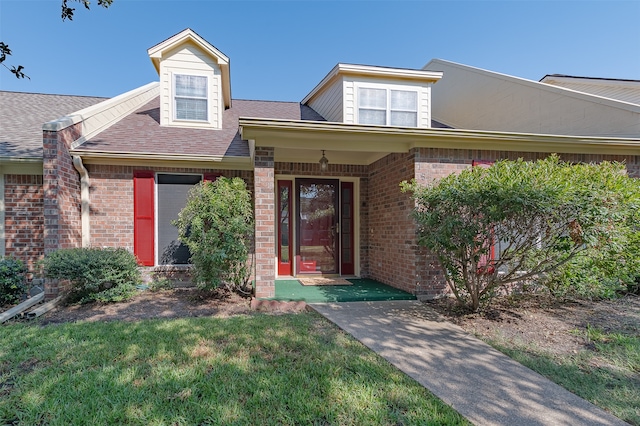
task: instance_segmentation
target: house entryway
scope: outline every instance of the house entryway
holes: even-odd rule
[[[304,301],[308,303],[326,303],[337,302],[370,301],[407,300],[416,300],[415,296],[411,294],[371,279],[347,279],[350,285],[302,285],[298,279],[277,279],[275,282],[275,297],[271,298],[273,300],[286,301]]]
[[[278,275],[298,277],[311,276],[353,276],[355,272],[355,243],[354,182],[335,179],[309,178],[297,178],[292,180],[278,180],[278,212],[277,216],[278,224],[277,235]]]

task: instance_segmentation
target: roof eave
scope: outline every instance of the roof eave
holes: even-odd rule
[[[142,152],[104,151],[75,149],[70,151],[70,155],[76,155],[82,157],[83,161],[88,164],[134,164],[157,165],[165,165],[175,167],[180,167],[188,165],[189,168],[210,168],[233,169],[250,169],[252,164],[250,156],[224,156],[166,153]]]
[[[299,147],[302,142],[311,149],[328,149],[342,151],[371,151],[406,152],[413,148],[422,148],[476,149],[510,151],[626,155],[640,155],[640,139],[573,136],[481,131],[458,129],[433,129],[359,125],[330,122],[317,122],[239,118],[240,131],[243,139],[254,140],[263,145],[287,148]]]

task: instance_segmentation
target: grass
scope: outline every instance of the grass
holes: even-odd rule
[[[588,326],[586,330],[573,332],[584,336],[588,343],[587,348],[578,352],[571,356],[557,356],[522,342],[508,341],[504,339],[484,339],[491,345],[522,364],[541,374],[579,396],[610,412],[619,418],[635,426],[640,426],[640,336],[613,332],[609,333]]]
[[[76,323],[47,326],[15,324],[0,328],[0,424],[47,425],[104,424],[150,425],[207,425],[211,424],[264,425],[316,424],[435,425],[468,424],[465,419],[418,384],[352,338],[315,313],[301,313],[281,316],[265,315],[130,322]]]

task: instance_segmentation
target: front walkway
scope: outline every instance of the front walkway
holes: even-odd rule
[[[476,425],[612,425],[629,426],[625,423],[520,364],[440,317],[437,313],[419,301],[389,301],[385,302],[358,302],[309,305],[315,310],[349,333],[428,389]]]

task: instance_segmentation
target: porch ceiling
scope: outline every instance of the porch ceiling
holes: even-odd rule
[[[450,129],[420,128],[405,128],[385,126],[375,126],[326,122],[319,122],[241,118],[239,122],[242,139],[251,141],[250,146],[267,146],[276,148],[276,161],[296,161],[317,162],[321,155],[320,150],[326,150],[327,157],[332,163],[369,164],[389,153],[406,152],[415,147],[456,149],[472,149],[508,151],[624,155],[640,155],[640,138],[620,138],[554,135]]]

